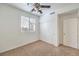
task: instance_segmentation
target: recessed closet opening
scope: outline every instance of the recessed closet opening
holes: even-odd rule
[[[71,10],[73,11],[66,12],[58,15],[58,19],[59,17],[58,21],[59,33],[59,45],[62,45],[60,44],[74,48],[78,48],[78,10]]]

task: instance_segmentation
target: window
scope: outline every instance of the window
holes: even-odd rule
[[[31,18],[30,19],[30,24],[29,22],[30,26],[28,27],[30,27],[30,31],[35,31],[35,19]]]
[[[22,16],[21,17],[21,32],[34,32],[35,30],[35,19],[33,18]]]

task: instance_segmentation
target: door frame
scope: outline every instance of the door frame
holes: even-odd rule
[[[72,13],[72,12],[75,12],[77,15],[76,15],[77,16],[77,19],[79,19],[79,16],[78,16],[78,9],[75,9],[67,12],[64,12],[64,13],[58,14],[58,21],[60,16],[61,17],[63,14],[65,14],[65,13]],[[63,39],[64,39],[64,29],[63,26],[64,26],[64,20],[62,19],[62,31],[61,32],[62,32],[62,45],[63,45]],[[60,26],[59,26],[59,24],[58,24],[58,38],[59,38],[59,47],[61,45],[59,36],[60,36],[60,33],[59,32],[61,30],[59,29]],[[78,48],[78,20],[77,20],[77,48]],[[59,22],[58,23],[59,23]]]

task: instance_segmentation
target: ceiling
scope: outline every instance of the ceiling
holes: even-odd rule
[[[48,13],[53,12],[57,9],[58,9],[71,5],[73,3],[40,3],[43,5],[50,5],[52,7],[47,9],[48,8],[42,8],[43,14],[42,14],[35,12],[31,12],[32,7],[33,9],[32,5],[29,5],[28,7],[27,3],[9,3],[9,5],[11,5],[15,7],[25,11],[28,12],[33,13],[31,14],[39,15],[40,16]]]

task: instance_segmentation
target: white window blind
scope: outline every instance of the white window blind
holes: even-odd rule
[[[36,20],[33,18],[22,16],[21,17],[21,32],[35,32],[35,24],[36,26],[35,22],[36,24]]]

